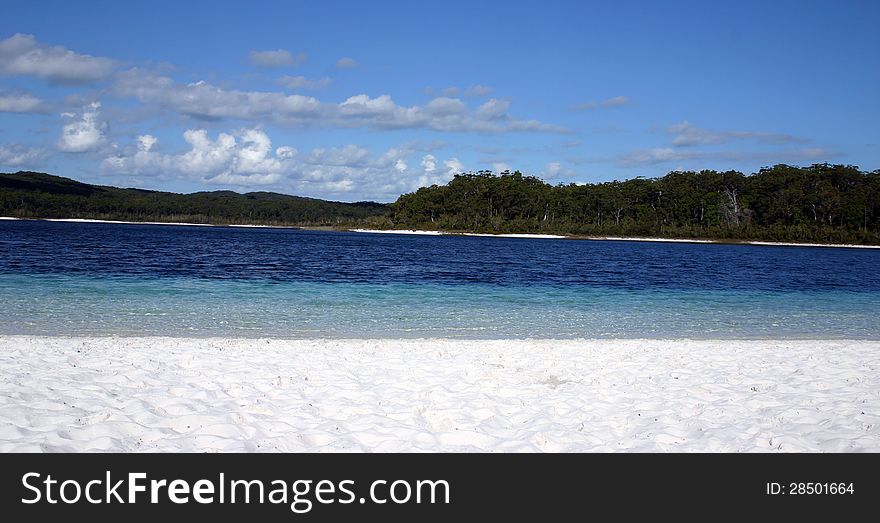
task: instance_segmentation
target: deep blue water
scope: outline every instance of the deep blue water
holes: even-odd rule
[[[458,337],[481,338],[534,337],[850,338],[880,339],[880,250],[858,249],[435,236],[414,236],[274,229],[13,221],[0,221],[0,334],[177,335],[255,337]]]

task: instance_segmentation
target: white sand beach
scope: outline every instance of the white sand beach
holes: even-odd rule
[[[641,237],[621,237],[599,236],[584,237],[552,234],[516,233],[501,233],[497,234],[481,233],[464,233],[430,230],[390,229],[371,229],[355,228],[346,230],[349,232],[382,234],[445,236],[464,236],[510,238],[543,239],[575,239],[597,241],[618,241],[641,242],[721,244],[732,245],[751,245],[801,247],[825,247],[875,249],[880,249],[880,245],[836,244],[781,242],[755,241],[724,241],[701,239]],[[99,223],[145,225],[166,225],[215,227],[300,229],[309,227],[274,225],[232,224],[213,224],[178,222],[128,221],[64,218],[40,219],[40,220],[54,222],[85,223]],[[28,220],[21,218],[0,216],[0,220],[12,221],[17,220]]]
[[[629,237],[588,237],[587,240],[610,241],[654,242],[675,243],[699,243],[736,245],[740,244],[747,245],[779,246],[792,247],[827,247],[850,248],[875,249],[880,249],[880,245],[840,244],[805,243],[787,242],[751,241],[724,241],[700,239],[676,238]]]
[[[516,233],[495,234],[479,233],[453,232],[430,230],[389,229],[368,229],[356,228],[348,230],[351,232],[382,234],[424,235],[430,235],[435,236],[439,235],[454,236],[493,237],[516,238],[557,239],[565,239],[569,236],[546,234]]]
[[[547,234],[513,233],[490,234],[484,233],[465,233],[429,230],[390,229],[384,230],[355,228],[357,229],[347,229],[351,232],[385,234],[424,235],[476,236],[481,237],[516,238],[557,239],[565,239],[599,241],[657,242],[664,243],[691,243],[710,244],[743,245],[782,246],[791,247],[828,247],[849,248],[880,249],[880,245],[834,244],[779,242],[755,241],[726,241],[703,239],[643,237],[586,236],[576,236]]]
[[[826,452],[880,451],[880,341],[818,341],[494,340],[249,340],[157,338],[81,338],[0,336],[0,451],[486,451],[515,452],[616,451]]]

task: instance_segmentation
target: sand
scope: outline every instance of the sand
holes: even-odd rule
[[[81,338],[0,336],[0,451],[359,451],[450,451],[549,452],[610,451],[831,452],[880,451],[880,342],[868,341],[448,340],[257,340],[158,338]]]
[[[541,239],[575,239],[599,241],[621,241],[644,242],[721,244],[732,245],[752,245],[798,247],[828,247],[874,249],[880,249],[880,245],[837,244],[751,241],[725,241],[701,239],[641,237],[620,237],[596,236],[587,237],[549,234],[511,233],[490,234],[486,233],[462,233],[432,230],[391,229],[387,230],[354,228],[348,232],[367,233],[438,236],[443,235],[512,238]],[[100,223],[146,225],[168,225],[214,227],[261,228],[298,229],[309,229],[309,227],[274,225],[230,224],[212,224],[177,222],[145,222],[62,218],[60,219],[39,219],[45,221],[79,223]],[[0,220],[26,220],[21,218],[0,216]]]
[[[565,235],[516,233],[502,234],[464,233],[429,230],[401,230],[391,229],[387,230],[369,229],[349,229],[350,232],[419,235],[441,235],[520,238],[555,239],[569,239],[599,241],[659,242],[664,243],[691,243],[710,244],[743,245],[782,246],[791,247],[830,247],[876,249],[880,249],[880,245],[834,244],[779,242],[755,241],[729,241],[702,239],[677,238],[637,237],[589,236],[571,236]]]

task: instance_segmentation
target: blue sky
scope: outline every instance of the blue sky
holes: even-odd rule
[[[443,183],[458,171],[518,169],[558,184],[660,176],[672,170],[708,168],[749,172],[774,164],[846,163],[868,170],[880,169],[879,36],[880,2],[847,2],[440,2],[49,2],[5,0],[0,29],[0,171],[35,169],[96,183],[188,192],[203,189],[266,190],[342,200],[391,200],[424,184]]]

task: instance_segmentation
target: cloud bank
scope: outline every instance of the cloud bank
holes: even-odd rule
[[[34,76],[59,84],[80,84],[94,82],[109,78],[115,66],[115,61],[105,58],[76,53],[61,46],[52,46],[38,42],[33,35],[18,33],[0,42],[0,74]]]

